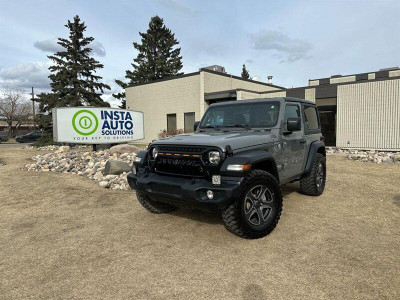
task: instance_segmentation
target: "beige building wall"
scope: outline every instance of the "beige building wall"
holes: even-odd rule
[[[286,91],[280,91],[278,92],[264,93],[260,94],[260,97],[258,98],[269,98],[282,97],[286,97]]]
[[[389,80],[343,85],[338,86],[337,109],[337,147],[369,149],[392,150],[400,150],[400,79]]]
[[[392,70],[394,71],[389,71],[389,77],[395,77],[400,76],[400,70]]]
[[[351,82],[356,80],[356,76],[341,76],[343,77],[339,77],[331,78],[330,80],[330,84],[342,83],[347,82]]]
[[[139,143],[147,143],[158,138],[158,134],[164,129],[167,129],[167,114],[176,114],[177,118],[177,129],[184,129],[184,113],[189,112],[195,112],[195,120],[199,120],[202,116],[201,109],[202,105],[204,109],[204,94],[200,95],[200,75],[194,75],[186,77],[180,78],[131,87],[126,89],[127,109],[144,112],[144,121],[145,139],[136,141]]]
[[[204,92],[207,93],[217,92],[227,90],[232,90],[240,88],[242,89],[246,89],[258,92],[265,91],[280,90],[277,88],[260,83],[247,81],[238,79],[233,77],[224,76],[216,74],[203,71],[204,75],[204,88],[205,88]]]
[[[237,93],[237,100],[244,100],[251,99],[260,98],[260,94],[258,93],[253,92],[245,91],[238,90]]]
[[[319,80],[309,80],[309,86],[315,86],[319,85]]]
[[[315,88],[309,88],[305,89],[305,99],[310,101],[315,102]]]
[[[254,93],[247,91],[238,91],[237,94],[237,100],[243,100],[261,98],[267,98],[282,97],[286,97],[286,91],[275,92],[261,93]]]

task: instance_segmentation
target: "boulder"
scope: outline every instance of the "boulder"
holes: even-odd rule
[[[122,144],[118,145],[111,147],[109,151],[111,155],[112,154],[118,154],[129,153],[133,153],[137,154],[140,150],[139,148],[133,145],[125,144]]]
[[[129,164],[121,161],[115,160],[110,160],[105,164],[104,173],[106,175],[111,175],[109,174],[115,175],[119,175],[123,173],[124,172],[130,172],[132,168],[131,167]]]
[[[108,187],[109,186],[109,182],[107,181],[100,181],[99,184],[99,186],[104,187]]]
[[[382,163],[393,163],[394,162],[392,158],[390,157],[386,157],[382,159]]]

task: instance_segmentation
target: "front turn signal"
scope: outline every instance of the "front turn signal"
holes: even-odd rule
[[[251,166],[251,164],[239,165],[240,164],[236,165],[228,165],[227,168],[228,171],[237,171],[237,172],[250,170]]]

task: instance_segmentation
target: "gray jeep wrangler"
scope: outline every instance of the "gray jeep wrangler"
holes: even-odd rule
[[[179,207],[187,207],[205,210],[220,210],[225,227],[233,233],[244,238],[258,238],[266,236],[275,228],[281,215],[282,201],[280,186],[293,181],[300,180],[300,192],[307,195],[316,196],[321,195],[324,190],[326,178],[326,154],[324,140],[321,134],[318,110],[313,102],[295,98],[270,98],[239,101],[233,101],[214,104],[208,108],[200,122],[195,122],[195,134],[184,134],[151,143],[147,150],[140,151],[134,161],[133,172],[128,175],[128,181],[131,187],[136,190],[138,200],[143,207],[153,213],[164,213],[172,211]]]

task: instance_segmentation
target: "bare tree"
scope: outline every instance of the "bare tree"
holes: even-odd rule
[[[31,109],[31,103],[26,100],[24,91],[19,89],[5,87],[0,89],[0,116],[4,118],[8,126],[9,130],[9,137],[15,137],[17,131],[20,126],[25,123],[32,118]]]

